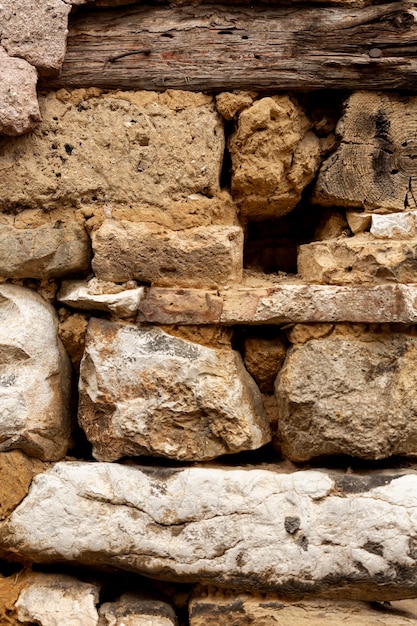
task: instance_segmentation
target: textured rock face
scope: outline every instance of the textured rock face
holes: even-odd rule
[[[244,368],[240,355],[230,349],[213,349],[180,339],[155,328],[144,328],[91,319],[80,374],[80,392],[79,421],[93,447],[94,456],[100,460],[114,460],[126,455],[150,454],[183,460],[199,460],[210,459],[223,454],[258,448],[270,440],[269,428],[258,389]]]
[[[61,225],[46,224],[36,228],[20,229],[0,223],[0,278],[52,278],[86,270],[90,262],[90,241],[84,229],[74,222]]]
[[[39,624],[41,626],[87,626],[98,626],[98,615],[96,607],[99,597],[99,586],[94,584],[82,582],[69,576],[54,574],[39,574],[33,576],[28,586],[22,590],[16,603],[17,614],[19,622]]]
[[[395,454],[416,456],[417,450],[416,400],[414,391],[417,380],[415,364],[417,353],[417,338],[401,333],[391,333],[355,332],[355,328],[340,329],[336,328],[334,333],[327,337],[311,340],[290,350],[275,385],[277,401],[279,406],[279,426],[284,451],[291,459],[299,461],[326,454],[344,454],[370,459],[380,459]]]
[[[27,494],[33,477],[46,469],[45,465],[37,459],[28,457],[18,449],[0,453],[0,520],[8,516]],[[1,622],[1,611],[0,613],[0,624]]]
[[[312,180],[319,165],[320,155],[319,141],[315,134],[309,130],[311,125],[301,108],[287,96],[275,96],[258,100],[249,108],[240,113],[236,132],[231,138],[229,144],[233,164],[232,179],[232,191],[241,208],[241,213],[246,216],[280,216],[289,212],[299,202],[303,189]]]
[[[240,281],[242,276],[243,234],[241,226],[213,226],[194,228],[176,232],[145,224],[124,221],[106,220],[99,230],[94,233],[92,239],[94,254],[92,266],[97,277],[106,281],[122,282],[134,279],[159,284],[214,287]]]
[[[99,626],[177,626],[177,620],[174,612],[171,606],[166,602],[151,599],[131,594],[125,594],[115,602],[103,604],[100,608],[99,613],[100,617]]]
[[[274,382],[284,360],[287,348],[283,339],[279,337],[272,340],[259,337],[247,337],[244,342],[244,360],[246,368],[256,381],[262,393],[272,393]]]
[[[0,451],[19,448],[28,454],[46,460],[53,460],[62,458],[69,446],[70,439],[69,424],[69,403],[70,381],[69,360],[58,338],[57,331],[57,321],[53,311],[37,294],[27,289],[12,285],[1,285],[0,293]]]
[[[302,279],[310,282],[334,284],[362,284],[392,282],[417,283],[417,262],[416,239],[392,241],[375,240],[371,236],[364,234],[349,238],[310,243],[300,246],[298,256],[298,270]]]
[[[317,183],[315,197],[316,202],[329,206],[363,207],[368,210],[384,213],[416,207],[414,184],[417,168],[415,161],[416,148],[414,116],[417,110],[417,100],[416,96],[404,97],[394,94],[371,92],[355,92],[348,99],[344,115],[337,127],[341,142],[339,148],[322,166]]]
[[[29,63],[22,59],[9,57],[0,45],[0,134],[11,135],[18,135],[27,132],[33,128],[40,119],[40,113],[36,94],[37,72]]]
[[[399,601],[388,606],[382,605],[375,606],[365,603],[349,601],[335,603],[320,599],[313,601],[303,601],[291,603],[273,595],[259,596],[225,594],[218,592],[209,591],[208,594],[196,596],[190,603],[190,626],[217,626],[221,623],[225,626],[244,626],[251,624],[258,626],[333,626],[341,624],[345,626],[412,626],[417,618],[417,609],[415,602]]]
[[[13,167],[13,177],[0,178],[0,206],[54,207],[58,201],[76,205],[91,203],[105,203],[110,211],[113,203],[123,203],[139,208],[142,204],[169,207],[176,200],[187,200],[188,196],[198,194],[211,197],[219,191],[219,176],[224,146],[223,129],[210,97],[198,94],[175,92],[158,95],[152,92],[121,92],[101,95],[98,89],[70,92],[63,90],[40,98],[42,121],[31,135],[0,143],[0,153],[4,167]]]
[[[100,310],[109,312],[121,318],[130,318],[136,314],[145,291],[145,287],[135,287],[124,289],[117,289],[112,293],[113,290],[106,292],[108,283],[102,283],[96,279],[88,281],[64,281],[57,297],[60,302],[75,308],[90,310]],[[112,284],[114,289],[120,286]]]
[[[416,560],[417,522],[414,512],[417,502],[417,477],[416,473],[370,474],[365,476],[309,471],[282,474],[276,471],[202,468],[172,469],[131,467],[115,464],[71,462],[60,463],[34,479],[29,494],[0,528],[1,545],[19,555],[45,562],[59,560],[112,565],[163,579],[205,582],[293,595],[337,593],[349,586],[349,597],[390,600],[415,596],[417,587],[417,564]]]

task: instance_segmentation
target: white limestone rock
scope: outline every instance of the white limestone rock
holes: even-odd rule
[[[410,238],[416,235],[415,218],[412,213],[401,212],[385,215],[375,214],[371,216],[371,225],[370,232],[374,237],[382,239],[395,239]]]
[[[31,456],[39,457],[43,460],[56,460],[62,458],[70,445],[70,420],[69,416],[70,372],[69,360],[57,335],[57,319],[54,310],[36,293],[28,289],[3,283],[0,287],[0,452],[18,447]]]
[[[82,582],[69,576],[57,574],[34,574],[29,584],[21,592],[15,605],[19,622],[26,623],[34,623],[43,626],[98,626],[98,613],[96,607],[98,603],[100,587],[96,584]]]
[[[28,495],[0,527],[0,546],[21,558],[44,562],[65,561],[98,566],[113,566],[165,580],[206,583],[252,590],[270,591],[290,597],[312,594],[371,600],[391,600],[417,596],[417,472],[406,470],[358,475],[316,469],[283,474],[278,469],[245,469],[194,467],[178,469],[66,461],[34,478]]]
[[[154,455],[183,460],[208,460],[220,455],[258,448],[270,441],[271,437],[259,390],[245,369],[240,355],[229,348],[210,348],[170,335],[158,328],[149,328],[106,321],[92,318],[89,323],[85,350],[80,369],[80,381],[79,422],[93,446],[94,457],[102,461],[112,461],[126,455]]]
[[[141,596],[134,594],[128,593],[123,595],[116,601],[103,604],[99,610],[99,626],[177,626],[177,621],[175,613],[173,609],[167,602]]]
[[[90,310],[99,310],[109,312],[120,318],[130,318],[136,315],[139,308],[140,303],[144,296],[145,290],[144,286],[121,290],[114,293],[106,293],[104,288],[104,293],[97,293],[95,287],[97,283],[97,279],[93,279],[88,282],[78,280],[64,281],[57,295],[58,301],[77,309]]]

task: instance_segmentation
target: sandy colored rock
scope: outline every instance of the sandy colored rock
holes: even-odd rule
[[[98,615],[96,607],[99,600],[100,585],[80,581],[75,578],[61,574],[39,574],[33,574],[28,585],[22,589],[15,605],[19,622],[39,624],[41,626],[87,626],[98,626]]]
[[[32,456],[47,460],[55,460],[63,457],[70,444],[69,399],[71,382],[68,358],[58,337],[56,315],[52,307],[33,291],[15,285],[3,284],[0,289],[0,450],[4,451],[17,448]]]
[[[314,201],[322,205],[349,207],[360,207],[379,213],[388,213],[416,207],[417,191],[414,187],[417,168],[415,161],[417,143],[415,138],[416,128],[417,97],[387,93],[362,91],[353,93],[347,101],[344,114],[337,127],[340,143],[336,152],[327,159],[322,166],[317,180]]]
[[[328,336],[334,329],[334,324],[324,323],[302,324],[294,324],[292,327],[286,330],[286,334],[291,344],[296,345],[304,344],[312,339],[319,339]]]
[[[99,610],[99,626],[177,626],[177,621],[175,613],[172,607],[166,602],[133,594],[124,594],[116,601],[103,604]]]
[[[358,335],[349,330],[342,335],[333,334],[320,339],[313,339],[290,350],[275,384],[275,392],[279,409],[279,427],[284,455],[294,461],[303,461],[322,455],[343,454],[366,459],[380,459],[394,455],[415,456],[417,452],[417,436],[416,403],[414,391],[417,380],[415,361],[417,354],[417,338],[404,333],[364,332]]]
[[[108,219],[92,237],[94,256],[92,264],[94,272],[99,279],[117,282],[123,282],[133,279],[163,285],[172,285],[196,287],[202,286],[213,287],[240,281],[242,276],[243,240],[243,232],[241,226],[212,226],[189,229],[177,232],[167,230],[157,226],[124,221],[120,222]]]
[[[38,460],[27,456],[19,450],[13,450],[0,453],[0,519],[3,520],[10,514],[27,494],[32,480],[35,475],[45,470],[45,464]]]
[[[40,114],[36,91],[37,77],[37,71],[28,63],[22,59],[8,56],[3,47],[0,46],[0,135],[18,135],[30,131],[40,119]],[[12,168],[0,165],[1,179],[10,179],[9,174]]]
[[[277,375],[285,358],[287,347],[283,338],[279,337],[272,339],[268,339],[260,337],[248,337],[244,340],[243,349],[245,366],[258,385],[262,393],[272,393],[274,382]]]
[[[4,207],[20,206],[53,208],[58,202],[79,206],[104,203],[108,210],[120,203],[135,206],[139,212],[142,205],[166,207],[167,211],[174,201],[189,201],[192,212],[193,199],[188,196],[206,196],[210,198],[219,192],[219,178],[224,148],[223,127],[211,97],[200,94],[187,94],[181,98],[182,92],[159,94],[151,92],[119,92],[100,95],[99,89],[70,92],[63,90],[40,97],[42,121],[31,135],[0,143],[1,166],[8,170],[13,166],[13,176],[0,178],[0,205]]]
[[[325,210],[315,231],[313,239],[319,241],[333,239],[350,234],[348,224],[344,214],[340,212],[332,210]]]
[[[216,96],[216,105],[217,109],[222,116],[224,118],[229,121],[233,119],[237,113],[250,106],[257,96],[256,92],[242,91],[237,91],[235,92],[225,92],[221,93]]]
[[[29,494],[0,528],[0,544],[15,554],[41,562],[68,561],[98,566],[109,565],[165,580],[206,583],[249,590],[270,591],[284,596],[333,595],[340,599],[392,600],[415,597],[417,586],[417,564],[416,560],[417,522],[414,512],[417,505],[417,473],[405,470],[357,475],[317,470],[282,473],[278,470],[190,467],[181,469],[129,466],[113,463],[67,462],[59,463],[34,479]]]
[[[46,224],[36,228],[20,229],[0,223],[0,278],[50,278],[59,277],[86,270],[89,266],[91,254],[89,238],[82,226],[75,222],[67,224],[58,225]]]
[[[417,608],[416,601],[400,601],[389,604],[374,604],[351,601],[331,601],[319,599],[292,603],[274,595],[251,595],[227,593],[210,590],[205,594],[201,592],[192,599],[190,605],[190,626],[217,626],[221,623],[225,626],[246,626],[250,624],[258,626],[335,626],[341,624],[345,626],[412,626],[417,621]]]
[[[57,296],[58,301],[74,308],[90,310],[99,310],[109,312],[120,318],[130,318],[136,315],[145,291],[145,287],[134,287],[129,289],[117,291],[116,293],[96,293],[94,287],[97,283],[97,279],[93,279],[88,282],[78,280],[64,281],[60,290]]]
[[[348,210],[346,213],[346,217],[349,227],[354,234],[358,234],[366,231],[370,229],[372,221],[372,216],[368,213],[362,213],[352,210]]]
[[[78,370],[84,352],[85,342],[85,337],[87,329],[89,317],[87,315],[78,313],[70,314],[66,309],[60,309],[60,320],[58,328],[58,334],[75,368]]]
[[[210,348],[172,336],[159,329],[114,323],[92,318],[89,324],[84,355],[81,364],[79,390],[79,422],[93,446],[93,456],[102,461],[112,461],[124,456],[151,455],[183,460],[207,460],[223,454],[258,448],[272,439],[258,388],[245,369],[240,355],[229,348],[219,349]]]
[[[281,216],[293,209],[300,200],[302,191],[313,178],[320,162],[320,147],[318,137],[310,130],[311,124],[298,104],[287,96],[273,96],[258,100],[249,108],[240,113],[236,132],[230,138],[229,145],[232,161],[232,192],[241,209],[241,214],[246,217],[257,216]]]
[[[301,278],[308,282],[346,285],[351,284],[355,285],[374,284],[390,282],[403,283],[417,283],[417,239],[383,241],[375,239],[370,235],[365,233],[351,238],[346,238],[321,242],[315,242],[299,246],[298,251],[298,271]]]

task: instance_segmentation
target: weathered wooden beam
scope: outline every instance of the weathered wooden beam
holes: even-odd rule
[[[413,2],[390,2],[363,8],[239,6],[204,5],[175,7],[138,5],[109,10],[80,12],[74,15],[70,23],[67,52],[61,73],[55,79],[42,82],[43,87],[101,86],[107,88],[221,90],[238,88],[268,90],[301,90],[322,88],[349,89],[415,89],[417,85],[417,8]]]

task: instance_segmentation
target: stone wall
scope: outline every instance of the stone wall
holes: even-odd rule
[[[179,91],[106,91],[95,88],[41,92],[29,124],[19,122],[24,83],[12,103],[1,94],[0,187],[0,624],[111,626],[289,625],[406,626],[417,621],[417,393],[417,203],[414,120],[417,115],[416,96],[385,92],[270,94],[240,91],[208,94]],[[42,29],[37,59],[33,40],[22,50],[7,34],[17,19],[6,1],[0,8],[4,71],[11,78],[14,61],[42,68],[39,50],[63,56]],[[71,3],[55,0],[56,19],[66,19]]]

